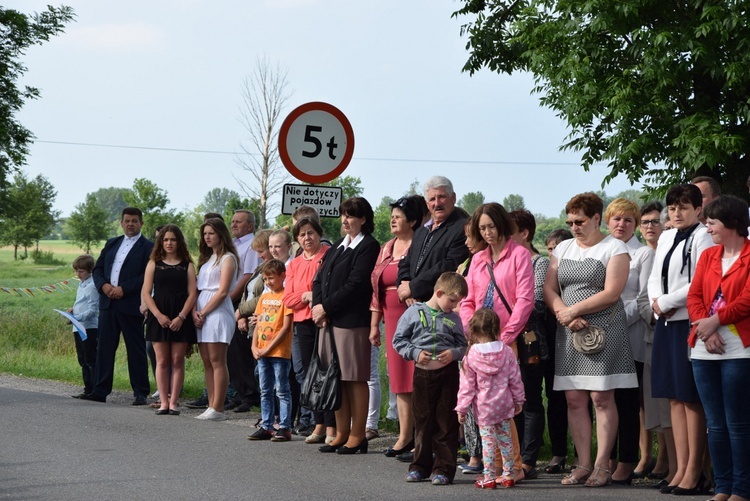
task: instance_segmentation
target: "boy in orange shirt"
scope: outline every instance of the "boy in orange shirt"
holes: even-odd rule
[[[276,442],[282,442],[291,440],[291,394],[289,378],[291,363],[291,356],[293,311],[285,306],[282,301],[284,291],[285,265],[281,260],[272,259],[264,265],[261,272],[266,286],[270,291],[260,296],[255,313],[256,326],[253,332],[252,351],[257,363],[261,393],[261,427],[247,439],[251,440],[270,440]],[[279,401],[279,428],[274,434],[273,430],[275,405],[274,398],[274,388]]]

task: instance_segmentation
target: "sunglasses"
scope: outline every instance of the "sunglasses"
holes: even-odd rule
[[[648,226],[660,226],[661,224],[660,220],[656,219],[652,220],[642,220],[640,225],[645,227]]]
[[[584,223],[590,219],[589,217],[584,217],[586,218],[570,221],[566,221],[565,224],[570,227],[577,226],[577,227],[581,227]]]

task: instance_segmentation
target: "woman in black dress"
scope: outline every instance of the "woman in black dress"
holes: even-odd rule
[[[153,343],[157,361],[156,376],[157,388],[161,397],[161,407],[156,411],[157,415],[178,415],[178,398],[183,387],[185,358],[188,345],[196,342],[196,331],[190,314],[197,298],[196,277],[194,266],[183,235],[177,226],[169,224],[164,226],[157,239],[145,272],[142,294],[142,300],[149,310],[147,325],[146,339]]]

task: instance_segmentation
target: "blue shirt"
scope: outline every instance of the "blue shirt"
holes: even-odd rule
[[[99,294],[94,284],[93,278],[90,277],[79,284],[76,295],[76,300],[73,307],[73,315],[86,329],[98,327],[99,303]]]

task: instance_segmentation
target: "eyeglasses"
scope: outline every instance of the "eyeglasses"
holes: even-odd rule
[[[591,218],[587,217],[586,217],[584,218],[571,221],[567,221],[564,223],[570,227],[571,227],[575,226],[580,227],[587,221]]]
[[[656,219],[652,219],[654,220],[642,220],[640,224],[645,227],[648,226],[660,226],[661,224],[660,220]]]

